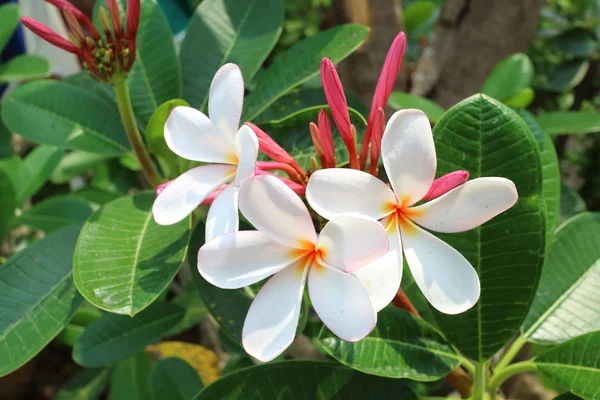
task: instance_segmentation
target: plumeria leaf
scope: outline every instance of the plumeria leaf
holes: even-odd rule
[[[101,163],[111,157],[101,154],[78,151],[72,151],[62,157],[50,177],[50,181],[55,184],[63,184],[67,183],[74,177],[85,174],[88,171],[96,167]]]
[[[184,361],[192,367],[200,377],[205,384],[209,384],[220,377],[219,363],[219,359],[214,352],[197,344],[174,341],[163,341],[155,345],[147,347],[146,351],[152,353],[153,357],[159,359],[165,359],[175,357]]]
[[[185,314],[182,320],[177,323],[169,332],[169,336],[173,336],[182,333],[198,323],[208,312],[207,308],[199,294],[195,285],[192,283],[184,287],[183,291],[172,300],[173,303],[185,309]]]
[[[149,381],[152,364],[152,359],[149,354],[142,352],[131,357],[116,364],[111,376],[110,390],[108,396],[108,400],[146,400],[150,399]]]
[[[597,349],[600,345],[600,332],[597,331],[574,338],[543,353],[535,359],[538,370],[552,379],[552,381],[578,395],[585,399],[596,399],[600,394],[600,385],[596,384],[600,381],[600,360]]]
[[[534,295],[543,263],[546,246],[546,217],[543,193],[542,167],[537,142],[527,125],[516,113],[497,101],[484,95],[475,95],[456,105],[446,113],[434,128],[434,137],[438,159],[437,177],[458,170],[468,170],[471,179],[488,176],[504,177],[513,181],[518,189],[519,201],[513,207],[480,227],[458,234],[439,234],[441,238],[464,255],[477,271],[481,284],[481,297],[472,309],[462,314],[448,316],[435,312],[435,318],[446,337],[466,355],[476,360],[487,360],[508,342],[520,325],[527,312]]]
[[[526,54],[521,53],[517,53],[506,58],[497,65],[494,68],[482,86],[481,92],[498,100],[504,102],[510,99],[521,91],[530,87],[534,76],[534,67],[532,62]]]
[[[0,6],[0,51],[1,53],[7,43],[10,39],[19,22],[19,11],[17,5],[8,3]]]
[[[116,104],[96,94],[69,83],[53,80],[43,80],[30,82],[17,88],[4,99],[2,110],[2,118],[10,130],[19,134],[25,138],[37,143],[54,145],[55,146],[111,155],[122,155],[130,149],[127,137],[123,129]]]
[[[27,155],[19,167],[15,172],[15,179],[14,183],[16,190],[16,199],[18,204],[21,205],[38,191],[48,180],[64,154],[64,150],[53,146],[39,146]]]
[[[65,384],[56,395],[55,400],[95,400],[99,399],[105,388],[108,382],[110,375],[109,369],[104,369],[99,368],[95,369],[83,369],[79,371],[72,377]]]
[[[107,313],[87,327],[77,341],[73,349],[73,359],[80,365],[92,368],[113,364],[135,354],[163,337],[173,325],[183,318],[184,310],[176,305],[157,302],[134,317]]]
[[[421,110],[426,113],[428,117],[433,123],[437,123],[443,115],[445,111],[443,108],[434,102],[426,98],[408,93],[393,91],[390,95],[388,103],[391,107],[398,109],[403,109],[412,108]]]
[[[338,364],[313,361],[284,361],[276,363],[260,365],[234,372],[217,381],[203,390],[194,400],[216,400],[239,397],[241,392],[245,398],[250,399],[296,400],[317,399],[321,400],[353,398],[358,399],[382,399],[388,397],[392,392],[396,398],[408,400],[418,398],[401,379],[387,379],[361,373]]]
[[[194,108],[205,109],[208,103],[208,96],[211,79],[220,67],[229,62],[236,63],[241,69],[245,82],[250,82],[274,46],[282,30],[283,22],[283,9],[281,0],[206,0],[200,3],[191,19],[187,32],[182,44],[180,57],[183,73],[183,96]]]
[[[537,119],[542,128],[551,135],[568,134],[586,134],[600,131],[600,113],[596,112],[582,112],[566,111],[564,112],[550,112],[544,113],[538,116]]]
[[[523,326],[525,336],[534,341],[544,343],[560,343],[576,336],[600,329],[600,293],[597,286],[600,277],[600,213],[586,213],[579,214],[565,222],[557,231],[546,260],[537,293]]]
[[[187,363],[180,358],[170,357],[160,361],[153,367],[150,382],[152,399],[157,400],[169,399],[172,400],[191,400],[205,387],[197,372]]]
[[[10,178],[1,168],[0,171],[0,241],[8,234],[13,219],[15,215],[15,210],[17,206],[16,199],[16,194]]]
[[[530,128],[536,139],[540,153],[540,159],[542,166],[542,179],[543,177],[542,190],[546,205],[546,213],[547,221],[546,225],[547,231],[546,246],[550,246],[555,229],[558,223],[560,196],[560,174],[558,157],[551,137],[543,130],[532,114],[525,110],[518,109],[517,112]]]
[[[0,65],[0,83],[8,83],[17,81],[41,78],[47,75],[50,71],[50,64],[45,58],[35,55],[21,55],[12,59],[6,63]]]
[[[74,197],[66,196],[55,196],[36,204],[13,221],[13,225],[26,225],[34,229],[49,233],[73,224],[83,224],[88,217],[92,214],[92,210],[88,202]]]
[[[560,210],[559,223],[563,223],[570,217],[587,210],[587,206],[585,202],[581,196],[576,191],[565,184],[561,182]]]
[[[556,66],[549,74],[544,89],[555,92],[562,92],[573,88],[582,82],[589,69],[590,61],[585,59],[574,59],[576,60],[567,61]]]
[[[242,121],[252,121],[279,98],[291,90],[319,73],[322,58],[327,57],[334,63],[341,61],[355,50],[367,37],[369,29],[360,25],[347,24],[324,31],[301,41],[279,56],[273,63],[260,77],[257,81],[255,91],[245,99]]]
[[[342,363],[352,368],[369,374],[392,378],[405,378],[422,381],[431,381],[439,379],[445,376],[460,364],[459,358],[448,342],[431,326],[424,321],[416,318],[407,312],[389,306],[378,313],[378,324],[374,331],[361,341],[353,343],[344,341],[340,339],[324,327],[318,339],[328,354]]]
[[[74,257],[74,280],[79,290],[88,301],[98,307],[114,313],[134,315],[146,307],[164,291],[179,269],[186,255],[190,226],[189,217],[174,225],[162,226],[155,223],[151,209],[156,195],[151,192],[143,192],[130,196],[125,196],[107,204],[91,216],[82,229]]]
[[[72,258],[79,230],[79,226],[72,226],[54,233],[24,249],[4,263],[0,271],[0,307],[3,311],[0,320],[0,342],[4,344],[0,349],[0,376],[4,376],[26,363],[49,343],[67,324],[83,301],[72,281]]]

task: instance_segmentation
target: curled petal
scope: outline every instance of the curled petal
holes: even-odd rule
[[[242,335],[242,344],[248,354],[263,362],[271,361],[287,349],[294,339],[297,329],[308,268],[304,266],[306,259],[301,259],[293,264],[278,272],[265,283],[253,301],[251,305],[245,320]]]
[[[72,43],[59,35],[43,24],[31,18],[27,17],[21,17],[21,23],[38,36],[51,44],[60,48],[68,52],[78,55],[81,53],[80,49]]]
[[[394,211],[397,200],[392,190],[380,180],[364,172],[350,169],[336,168],[315,171],[307,184],[306,197],[311,207],[320,215],[329,220],[341,215],[351,213],[359,213],[375,219],[380,219]]]
[[[256,166],[259,146],[257,137],[253,131],[248,126],[244,125],[240,129],[236,137],[236,150],[239,160],[235,181],[235,185],[239,187],[245,180],[254,176],[254,173]]]
[[[336,164],[335,151],[333,136],[330,122],[329,117],[326,111],[322,109],[319,111],[318,118],[318,129],[320,137],[320,141],[323,151],[324,160],[324,164],[322,163],[323,168],[334,168]]]
[[[273,241],[261,232],[255,231],[239,231],[218,236],[201,247],[198,254],[198,269],[201,275],[210,283],[218,287],[228,289],[240,288],[257,282],[281,270],[301,257],[293,252],[290,248]]]
[[[452,190],[440,197],[420,206],[412,208],[413,212],[412,220],[423,227],[434,231],[448,233],[460,232],[472,229],[484,223],[513,206],[518,201],[518,193],[513,182],[505,178],[490,177],[474,179]]]
[[[370,172],[373,176],[377,176],[377,173],[379,158],[381,151],[381,143],[385,126],[385,116],[384,112],[382,108],[378,108],[378,109],[374,116],[372,124],[373,124],[371,132],[370,160]]]
[[[354,342],[362,339],[370,333],[376,324],[377,316],[367,290],[364,285],[351,275],[330,267],[314,263],[309,272],[308,283],[308,289],[311,301],[316,313],[326,326],[337,336],[346,341]]]
[[[345,272],[353,272],[386,254],[389,248],[389,243],[387,235],[381,224],[374,219],[358,216],[342,215],[328,222],[319,234],[317,248],[323,261],[333,267]]]
[[[261,175],[247,180],[241,187],[239,201],[240,210],[249,222],[258,230],[262,232],[273,240],[292,248],[299,249],[313,249],[317,241],[317,237],[313,223],[307,208],[299,197],[281,180],[269,175]]]
[[[236,64],[229,63],[224,65],[218,70],[213,79],[210,87],[208,107],[210,119],[218,133],[232,144],[235,143],[235,138],[239,128],[242,110],[244,93],[244,82],[240,68]]]
[[[239,227],[238,200],[239,188],[232,184],[229,184],[216,195],[207,215],[205,227],[205,241],[207,242],[220,235],[238,231]]]
[[[384,166],[398,200],[405,206],[409,206],[421,200],[431,187],[435,176],[437,162],[435,149],[429,119],[422,111],[414,109],[399,110],[392,116],[388,122],[383,136],[381,149]]]
[[[467,182],[469,175],[467,171],[462,170],[458,170],[445,175],[435,180],[434,181],[428,193],[424,196],[422,200],[428,201],[439,197],[451,190]]]

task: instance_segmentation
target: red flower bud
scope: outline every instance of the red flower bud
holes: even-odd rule
[[[381,143],[385,127],[385,117],[383,108],[380,107],[375,114],[373,120],[370,151],[370,172],[373,176],[377,176],[377,171],[379,158],[381,151]]]
[[[462,170],[458,170],[445,175],[437,179],[433,182],[431,187],[429,191],[422,200],[432,200],[441,196],[453,189],[467,182],[469,175],[467,171]]]
[[[323,150],[324,162],[322,161],[323,168],[334,168],[336,164],[335,151],[332,130],[328,114],[325,110],[320,110],[318,117],[318,129],[320,137],[320,142]]]
[[[51,44],[71,53],[79,55],[80,49],[72,43],[65,39],[55,32],[43,24],[28,17],[21,17],[21,23],[38,36]]]

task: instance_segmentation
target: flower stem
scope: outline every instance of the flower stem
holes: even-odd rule
[[[489,383],[487,389],[490,394],[495,393],[497,390],[506,380],[514,375],[524,372],[533,372],[537,370],[536,364],[533,361],[529,360],[510,365],[500,370],[496,370],[495,373]]]
[[[506,368],[527,342],[527,338],[526,338],[521,331],[519,336],[512,344],[505,353],[500,359],[494,368],[497,371],[504,370],[502,369]]]
[[[156,187],[161,183],[161,179],[147,151],[138,129],[125,79],[121,79],[114,84],[114,90],[122,123],[129,140],[131,146],[141,166],[143,174],[146,180],[152,187]]]
[[[475,371],[473,392],[472,399],[475,400],[483,400],[485,396],[486,386],[487,362],[478,362],[475,366]]]

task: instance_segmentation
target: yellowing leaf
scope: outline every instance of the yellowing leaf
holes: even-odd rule
[[[218,379],[220,375],[218,364],[218,357],[214,352],[199,345],[189,343],[173,341],[166,341],[158,344],[146,347],[146,351],[152,354],[159,359],[171,357],[177,357],[182,359],[192,366],[199,374],[204,384],[207,385]]]

